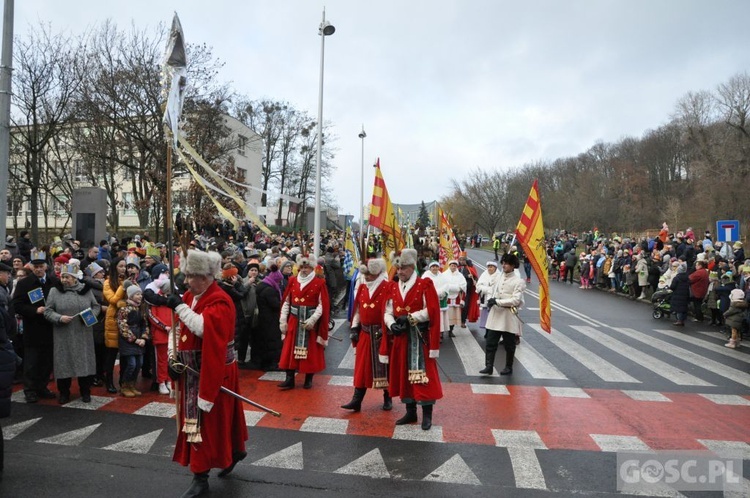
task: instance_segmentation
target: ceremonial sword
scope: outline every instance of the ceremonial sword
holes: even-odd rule
[[[281,413],[257,403],[221,385],[219,390],[235,398],[271,414],[276,417],[281,417]],[[182,368],[184,372],[186,370],[197,376],[201,375],[196,370],[189,366],[173,360],[172,367],[173,369],[178,371]]]

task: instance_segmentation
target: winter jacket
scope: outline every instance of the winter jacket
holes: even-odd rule
[[[132,301],[127,301],[118,306],[117,317],[117,322],[119,333],[119,345],[120,355],[143,355],[144,348],[135,344],[135,340],[144,339],[148,340],[150,337],[150,329],[146,314],[142,311],[140,306],[136,306]]]
[[[104,297],[108,304],[105,321],[105,347],[117,349],[119,346],[119,334],[116,316],[117,317],[118,303],[123,302],[125,295],[125,291],[124,287],[120,282],[114,290],[110,284],[110,279],[104,281],[103,293]]]

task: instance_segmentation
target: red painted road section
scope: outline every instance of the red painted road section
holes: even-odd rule
[[[432,423],[443,428],[443,442],[467,444],[496,445],[490,429],[536,431],[549,449],[600,450],[589,434],[600,434],[638,437],[653,450],[682,449],[704,449],[697,439],[750,442],[750,406],[719,405],[697,394],[663,393],[671,402],[635,401],[618,390],[585,389],[590,398],[553,397],[542,387],[508,385],[509,395],[474,394],[469,384],[447,383],[442,385],[445,396],[436,406]],[[282,413],[282,417],[265,416],[258,422],[257,427],[298,430],[309,416],[348,420],[347,434],[390,438],[393,434],[395,420],[403,415],[404,409],[399,400],[394,400],[394,409],[390,412],[381,411],[382,391],[368,390],[361,413],[353,413],[338,407],[350,400],[354,389],[342,386],[328,386],[329,376],[316,374],[313,389],[307,390],[301,388],[303,376],[297,375],[297,388],[289,391],[279,391],[277,382],[257,380],[263,373],[242,371],[241,376],[241,394]],[[170,397],[147,391],[151,381],[141,381],[143,396],[129,399],[116,395],[107,395],[103,388],[93,388],[92,394],[96,396],[111,396],[114,400],[98,410],[131,414],[150,402],[170,403]],[[56,400],[42,400],[40,404],[56,405]],[[246,406],[246,410],[257,411],[254,407]],[[73,399],[78,398],[73,385]]]

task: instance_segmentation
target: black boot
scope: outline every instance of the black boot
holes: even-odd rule
[[[247,453],[243,451],[241,452],[233,452],[231,465],[219,472],[218,477],[224,477],[231,473],[237,464],[237,463],[247,457]]]
[[[311,374],[305,374],[305,378],[303,386],[304,389],[311,389],[312,387],[312,382],[314,374],[310,373]]]
[[[512,373],[512,368],[514,360],[514,352],[506,351],[506,365],[504,369],[500,372],[500,375],[511,375]]]
[[[432,420],[433,404],[427,405],[422,405],[423,413],[423,417],[421,425],[422,430],[429,430],[432,425]]]
[[[454,326],[451,325],[449,328],[449,337],[451,338],[455,338],[455,335],[453,331],[454,327]]]
[[[278,385],[279,388],[284,390],[293,389],[295,386],[295,380],[294,378],[295,374],[295,370],[286,370],[286,377],[285,381]]]
[[[115,394],[117,393],[117,389],[114,385],[113,380],[110,376],[106,380],[106,389],[108,393]]]
[[[383,399],[384,399],[382,408],[384,411],[388,411],[392,410],[392,399],[390,395],[388,390],[386,388],[383,393]]]
[[[485,364],[485,368],[479,371],[480,374],[491,375],[493,371],[495,358],[495,352],[486,352]]]
[[[341,406],[341,408],[351,410],[358,413],[361,409],[361,404],[366,392],[366,388],[355,388],[353,397],[351,401],[346,404]]]
[[[417,422],[418,418],[417,417],[417,406],[415,401],[411,403],[406,403],[406,414],[395,422],[395,425],[403,425],[412,423]]]
[[[185,492],[182,496],[182,498],[192,498],[206,495],[209,491],[208,476],[208,472],[203,473],[195,473],[190,486]]]

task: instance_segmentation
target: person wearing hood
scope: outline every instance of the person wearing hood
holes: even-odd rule
[[[99,387],[103,385],[106,379],[105,370],[105,358],[106,350],[104,340],[104,331],[106,312],[108,308],[108,301],[104,298],[103,289],[106,272],[98,263],[94,262],[89,264],[84,273],[83,281],[92,291],[96,300],[101,306],[100,311],[96,316],[98,321],[91,328],[95,346],[96,368],[96,373],[92,381],[92,386]]]
[[[480,328],[485,328],[486,323],[489,312],[489,308],[487,306],[487,300],[496,282],[500,275],[497,271],[498,267],[498,262],[493,260],[486,263],[487,270],[481,274],[477,282],[476,287],[480,300],[480,315],[478,324]],[[485,333],[485,339],[487,336],[485,331]]]
[[[449,268],[443,272],[443,278],[448,291],[448,297],[449,337],[455,337],[453,330],[455,326],[461,324],[463,306],[467,289],[467,282],[465,277],[459,270],[459,263],[456,259],[449,261]]]
[[[687,264],[681,260],[676,268],[676,272],[671,281],[669,288],[673,291],[671,299],[671,310],[676,316],[676,320],[672,325],[679,326],[683,326],[687,316],[688,306],[690,299],[690,282],[687,273]]]
[[[361,265],[359,269],[365,280],[359,285],[354,301],[350,337],[352,345],[355,349],[354,386],[354,395],[350,402],[341,406],[341,408],[359,412],[363,399],[368,388],[383,389],[383,410],[388,411],[392,409],[392,399],[388,390],[388,365],[382,362],[379,356],[381,341],[388,340],[388,335],[383,333],[383,318],[385,310],[385,303],[390,283],[387,277],[385,261],[381,258],[371,258],[366,265]]]
[[[442,272],[440,272],[440,266],[437,261],[433,261],[428,264],[427,270],[422,276],[422,278],[428,278],[432,280],[438,295],[440,306],[440,340],[443,341],[444,333],[449,330],[448,305],[448,288]]]
[[[93,335],[86,324],[86,312],[98,317],[101,307],[89,286],[85,285],[81,280],[83,276],[78,261],[72,259],[62,268],[60,280],[62,284],[61,288],[51,288],[44,312],[44,318],[53,324],[54,348],[53,367],[59,393],[59,404],[67,404],[70,400],[70,390],[73,376],[77,378],[81,399],[85,404],[91,402],[91,377],[96,374],[96,359]]]
[[[10,235],[9,234],[6,238],[6,240],[5,249],[8,250],[11,255],[11,257],[19,255],[19,250],[14,236]]]
[[[280,315],[282,294],[281,287],[284,278],[278,267],[274,264],[267,275],[255,285],[256,304],[258,312],[257,322],[249,337],[250,349],[250,361],[241,363],[239,367],[245,369],[256,369],[270,371],[277,370],[282,348],[282,336],[278,319]],[[259,263],[251,262],[248,266],[248,275],[258,275]],[[240,356],[244,360],[247,355]]]

